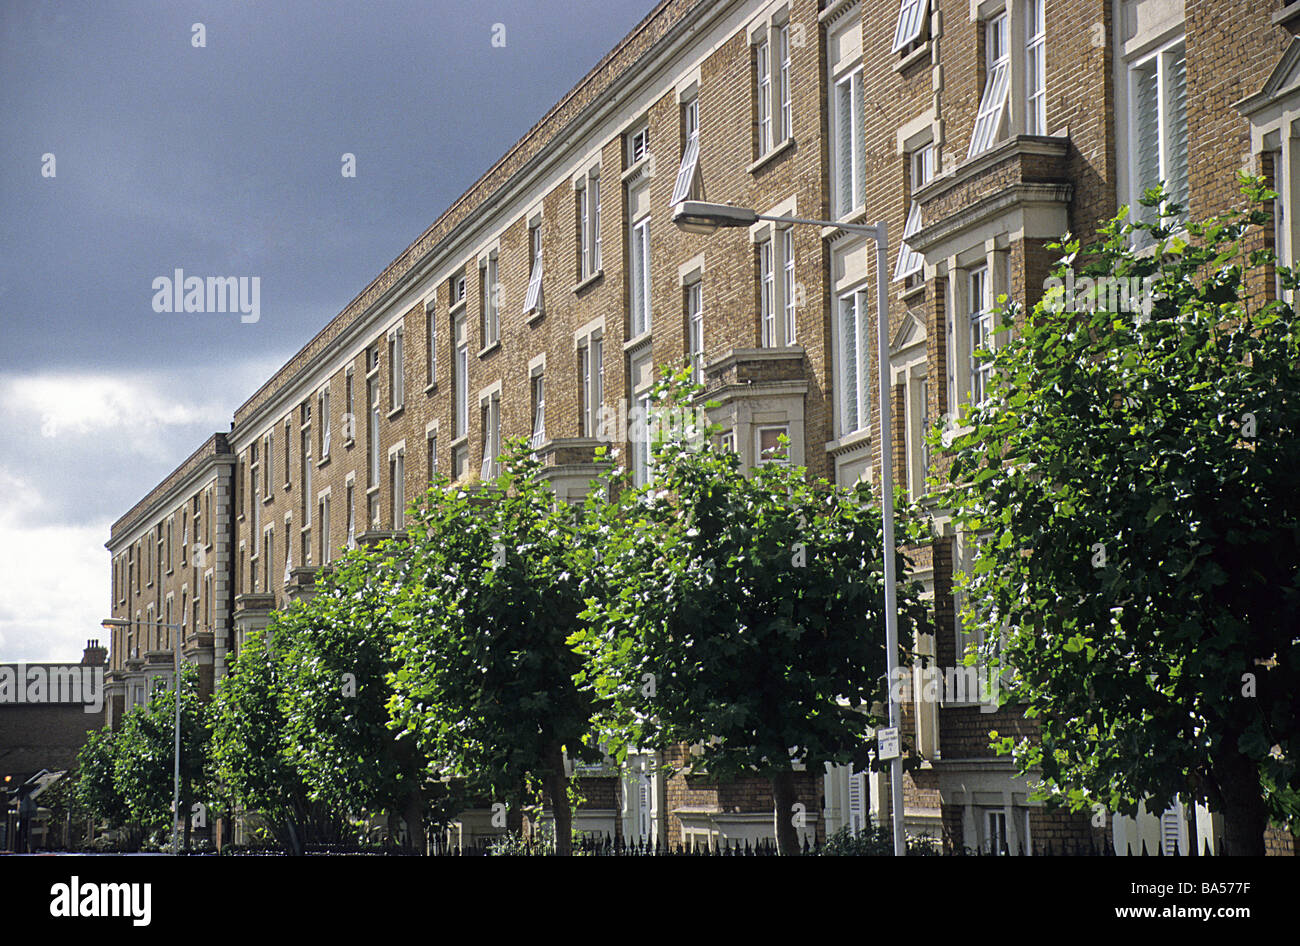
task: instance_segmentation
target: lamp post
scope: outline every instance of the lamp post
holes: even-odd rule
[[[174,778],[173,811],[172,853],[175,857],[179,851],[180,791],[181,719],[180,664],[180,632],[184,629],[184,625],[155,622],[134,622],[146,626],[165,628],[173,631],[174,680],[175,704],[174,735]],[[107,629],[129,627],[133,622],[123,619],[107,618],[100,623]]]
[[[889,688],[889,726],[897,732],[901,725],[901,706],[894,696],[893,684],[898,664],[898,643],[893,492],[892,433],[888,354],[888,293],[886,280],[888,245],[887,223],[883,221],[870,225],[761,214],[751,209],[700,201],[685,201],[674,206],[672,222],[683,231],[711,235],[719,229],[748,227],[759,221],[828,227],[866,236],[875,242],[877,253],[877,295],[879,406],[881,430],[880,448],[882,473],[881,498],[883,527],[887,677]],[[890,761],[891,807],[894,855],[906,855],[901,755],[895,755]]]

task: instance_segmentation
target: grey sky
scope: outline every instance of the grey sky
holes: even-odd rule
[[[75,658],[108,607],[107,527],[214,430],[226,430],[234,408],[373,278],[654,6],[654,0],[502,0],[494,3],[399,0],[234,0],[230,2],[0,2],[0,382],[0,659]],[[260,276],[261,318],[251,325],[230,314],[157,314],[150,282],[180,267],[190,275]],[[356,179],[339,174],[344,152],[356,154]],[[206,28],[206,48],[191,45],[195,22]],[[505,25],[505,48],[491,45],[495,23]],[[40,174],[46,153],[55,155],[56,177]]]

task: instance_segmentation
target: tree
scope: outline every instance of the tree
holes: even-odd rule
[[[646,432],[654,442],[653,480],[641,489],[625,491],[594,523],[591,590],[583,617],[591,623],[573,639],[593,665],[583,681],[611,705],[601,733],[620,759],[630,747],[662,749],[691,742],[710,776],[721,779],[752,773],[771,780],[779,852],[797,854],[794,764],[801,762],[811,769],[863,760],[870,742],[869,731],[881,722],[870,708],[887,700],[882,532],[878,501],[865,483],[847,490],[809,479],[805,470],[783,461],[763,463],[747,474],[735,454],[712,441],[717,431],[698,419],[681,375],[657,390],[659,416],[671,422]],[[915,584],[899,587],[899,637],[905,648],[924,613]],[[898,554],[898,575],[905,574],[906,559]]]
[[[1013,751],[1022,772],[1041,772],[1060,802],[1132,813],[1141,800],[1159,812],[1176,796],[1207,800],[1224,815],[1228,852],[1261,855],[1268,818],[1294,819],[1300,811],[1295,753],[1297,676],[1300,666],[1300,326],[1290,306],[1258,297],[1272,254],[1244,249],[1269,217],[1258,207],[1187,225],[1187,239],[1177,233],[1162,191],[1144,197],[1154,223],[1123,223],[1127,210],[1100,230],[1100,241],[1085,249],[1070,239],[1050,290],[1028,316],[1004,306],[1004,326],[1013,334],[993,353],[994,379],[987,402],[967,412],[952,444],[951,486],[946,497],[962,530],[984,538],[966,584],[967,622],[986,636],[985,658],[1015,676],[1012,698],[1040,723],[1039,741],[993,737],[1001,752]],[[1257,203],[1275,196],[1247,180],[1243,190]],[[1134,252],[1135,237],[1149,242],[1149,252]]]
[[[286,760],[310,787],[310,797],[337,811],[387,811],[406,820],[410,844],[423,853],[426,840],[425,818],[428,805],[425,789],[427,763],[414,740],[402,738],[390,728],[387,705],[392,693],[387,676],[397,669],[390,642],[396,628],[393,605],[400,592],[405,555],[402,543],[390,540],[378,548],[350,551],[318,580],[314,597],[308,602],[298,602],[273,617],[271,637],[277,650],[281,708],[284,715]]]
[[[394,724],[413,737],[441,775],[464,779],[469,787],[518,802],[528,794],[529,782],[541,781],[554,811],[557,854],[571,853],[571,813],[565,757],[584,754],[583,739],[591,730],[592,700],[574,681],[583,663],[567,639],[576,631],[583,606],[574,514],[544,482],[540,463],[517,440],[507,446],[501,476],[469,490],[437,481],[414,512],[408,525],[408,559],[402,582],[394,584],[390,601],[398,631],[393,647],[400,664],[391,678],[394,691],[390,706]]]
[[[133,709],[124,718],[122,728],[111,740],[115,789],[134,821],[153,829],[171,824],[173,817],[184,817],[184,846],[189,847],[193,819],[190,815],[195,802],[210,802],[210,747],[211,731],[206,704],[201,701],[198,690],[198,668],[192,664],[182,664],[180,678],[181,720],[180,782],[180,811],[173,816],[173,798],[175,786],[175,743],[176,689],[160,687],[153,692],[148,703]]]
[[[218,689],[213,706],[214,729],[212,755],[221,795],[238,809],[263,815],[284,847],[293,854],[300,855],[309,841],[336,840],[342,831],[342,818],[327,806],[311,801],[310,789],[298,768],[292,764],[280,683],[280,671],[262,633],[248,634],[230,671]]]
[[[142,829],[133,821],[131,812],[125,800],[117,789],[115,778],[116,755],[115,750],[116,733],[108,728],[88,732],[86,741],[77,755],[75,779],[75,795],[78,802],[94,819],[127,829],[129,846],[138,846]]]

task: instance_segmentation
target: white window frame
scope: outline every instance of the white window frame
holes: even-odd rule
[[[646,216],[630,224],[629,255],[629,313],[630,337],[635,338],[652,330],[651,286],[652,282],[650,231],[650,217]]]
[[[1004,10],[995,14],[983,23],[986,62],[985,81],[967,156],[971,158],[988,150],[1005,135],[1011,80],[1011,58],[1009,44],[1009,12]]]
[[[1045,8],[1045,0],[1024,0],[1025,18],[1025,50],[1024,54],[1025,72],[1025,133],[1032,135],[1047,135],[1046,129]]]
[[[929,0],[901,0],[899,15],[891,50],[891,54],[908,50],[911,45],[923,36],[929,5]]]
[[[831,175],[833,212],[836,218],[844,218],[852,215],[863,206],[865,198],[865,152],[864,147],[865,121],[863,91],[863,67],[860,62],[841,76],[836,77],[832,86],[831,133]],[[848,94],[848,155],[844,153],[845,144],[841,125],[845,120],[842,98]]]
[[[635,165],[640,161],[645,159],[650,152],[649,122],[643,121],[627,133],[626,138],[627,164],[629,168]]]
[[[1125,70],[1128,99],[1128,133],[1130,145],[1127,149],[1129,190],[1127,201],[1132,216],[1143,209],[1138,202],[1145,188],[1155,183],[1141,180],[1142,169],[1138,166],[1140,158],[1139,106],[1138,73],[1154,65],[1156,96],[1156,178],[1172,184],[1170,176],[1177,168],[1175,148],[1178,142],[1171,142],[1172,128],[1179,119],[1178,113],[1170,114],[1170,71],[1174,60],[1182,57],[1184,81],[1181,106],[1182,142],[1182,174],[1187,175],[1190,170],[1190,142],[1187,127],[1186,68],[1186,35],[1181,32],[1150,52],[1128,63]],[[1189,190],[1185,176],[1181,193],[1170,190],[1171,202],[1187,206]]]
[[[405,440],[388,450],[390,490],[390,509],[392,528],[395,532],[402,530],[405,524]]]
[[[969,333],[968,352],[970,385],[968,393],[971,405],[978,406],[988,398],[988,391],[991,384],[993,368],[991,362],[978,359],[976,352],[981,348],[991,350],[995,343],[994,311],[990,267],[985,263],[966,270],[966,323]]]
[[[902,281],[924,269],[924,256],[912,248],[907,241],[922,228],[922,215],[919,202],[913,196],[901,240],[893,281]],[[935,146],[931,140],[917,146],[909,154],[910,189],[913,195],[933,180],[935,161]]]
[[[604,382],[603,331],[595,330],[578,339],[580,366],[580,412],[583,436],[590,438],[598,437],[600,430],[601,413],[604,397]]]
[[[704,317],[702,291],[702,279],[697,278],[684,285],[688,357],[692,371],[692,383],[702,384],[704,380]]]
[[[456,440],[468,434],[469,410],[469,346],[465,311],[462,309],[453,316],[453,340],[455,351],[453,366],[454,408],[454,421],[453,434]]]
[[[542,288],[543,266],[542,224],[540,218],[530,224],[528,228],[530,263],[530,274],[524,309],[525,314],[542,312],[543,306]]]
[[[481,304],[482,310],[481,341],[484,351],[500,342],[499,264],[497,251],[492,250],[480,264],[480,274],[482,293]]]
[[[424,303],[426,340],[426,385],[431,387],[437,383],[437,339],[438,333],[437,328],[436,295],[431,295]]]
[[[835,346],[835,385],[838,391],[836,426],[841,438],[866,429],[870,422],[870,360],[869,341],[870,295],[868,286],[863,284],[838,294],[836,299]],[[853,307],[855,338],[846,338],[846,304]],[[846,357],[853,356],[851,369]]]
[[[670,203],[674,205],[686,200],[699,198],[698,173],[700,151],[699,98],[696,93],[682,104],[682,115],[684,142],[682,157]]]
[[[404,407],[405,399],[404,327],[400,325],[388,333],[389,361],[389,387],[390,391],[389,406],[390,412]]]
[[[535,450],[541,447],[546,441],[545,406],[545,373],[544,364],[530,370],[530,403],[532,415],[531,435],[529,443],[530,449]]]

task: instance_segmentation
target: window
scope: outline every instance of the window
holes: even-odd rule
[[[772,124],[772,95],[770,43],[765,39],[755,47],[756,104],[758,127],[758,153],[760,157],[767,154],[773,147]]]
[[[453,318],[452,332],[455,348],[455,357],[453,365],[453,394],[455,406],[453,436],[458,439],[468,433],[468,342],[464,312]]]
[[[929,0],[901,0],[900,10],[891,52],[910,52],[914,44],[923,37],[925,23]]]
[[[330,496],[327,494],[319,498],[318,528],[319,544],[319,560],[322,565],[326,565],[330,563],[332,552],[330,522]]]
[[[795,309],[797,290],[794,279],[794,245],[792,228],[785,228],[766,231],[758,247],[759,317],[761,346],[766,348],[793,345],[795,336]]]
[[[284,480],[286,489],[290,488],[292,480],[291,475],[291,455],[292,433],[292,421],[286,417],[284,424],[284,454],[283,458]]]
[[[698,96],[694,96],[682,105],[683,153],[671,200],[672,205],[700,196],[700,189],[698,185],[699,141],[699,107]]]
[[[320,431],[319,444],[320,460],[328,460],[330,452],[332,421],[330,405],[330,392],[327,385],[318,395],[318,423]]]
[[[181,549],[180,563],[183,568],[188,565],[189,543],[188,509],[182,509]]]
[[[456,274],[449,279],[449,308],[454,308],[465,301],[466,297],[466,280],[464,274]]]
[[[996,855],[1005,855],[1009,853],[1006,814],[1004,810],[990,810],[985,810],[985,853]]]
[[[351,446],[355,438],[355,410],[354,387],[354,373],[350,366],[345,373],[345,409],[343,433],[345,447]]]
[[[992,373],[992,362],[982,357],[977,352],[982,349],[991,348],[993,336],[993,316],[988,266],[981,266],[970,271],[968,275],[968,296],[970,331],[970,360],[971,402],[975,405],[983,403],[987,396]]]
[[[531,396],[532,430],[529,446],[534,450],[540,447],[546,440],[545,417],[545,398],[544,375],[540,370],[532,375],[530,384]]]
[[[485,349],[499,342],[499,299],[500,289],[498,281],[498,265],[496,252],[490,254],[480,268],[480,291],[482,318],[481,327],[481,345]]]
[[[702,295],[702,283],[698,280],[685,286],[687,352],[692,371],[692,383],[702,384],[704,380],[704,337]]]
[[[777,40],[777,86],[779,127],[774,126],[774,130],[782,139],[793,137],[792,122],[792,107],[790,81],[791,73],[790,50],[790,33],[788,24],[783,24],[776,30]]]
[[[493,394],[481,402],[481,428],[483,443],[483,455],[479,478],[486,480],[494,478],[499,474],[500,432],[500,394]]]
[[[788,426],[771,426],[769,427],[759,427],[755,432],[755,454],[757,463],[764,463],[773,462],[785,464],[789,463],[788,447],[781,444],[780,439],[783,435],[788,438]]]
[[[1044,0],[1026,0],[1025,86],[1026,102],[1025,133],[1033,135],[1046,135],[1045,50]]]
[[[773,241],[769,239],[762,242],[759,247],[760,319],[762,347],[774,347],[776,343],[775,282],[775,271],[773,259]]]
[[[404,472],[405,456],[404,448],[400,447],[390,454],[389,460],[390,472],[391,515],[392,529],[401,530],[404,526],[405,498],[404,483],[405,470]]]
[[[1129,68],[1131,172],[1132,186],[1128,201],[1134,212],[1154,222],[1154,208],[1139,208],[1138,201],[1144,191],[1160,181],[1164,182],[1170,203],[1186,206],[1188,198],[1188,133],[1186,103],[1186,64],[1184,43],[1181,38]]]
[[[356,549],[356,534],[355,527],[356,521],[355,510],[355,484],[350,479],[346,484],[346,513],[347,549]]]
[[[274,455],[273,451],[274,443],[274,429],[265,434],[263,455],[265,460],[265,498],[269,499],[273,493],[272,483],[274,478]],[[189,540],[183,537],[183,544]]]
[[[987,21],[984,28],[986,57],[985,84],[968,152],[968,158],[979,154],[986,150],[1004,134],[1005,107],[1010,81],[1010,68],[1007,32],[1008,20],[1006,12],[1002,12]]]
[[[404,355],[403,351],[404,331],[400,326],[388,336],[389,372],[389,411],[395,410],[404,406]]]
[[[263,538],[264,542],[263,557],[263,578],[265,591],[269,593],[273,587],[274,527],[269,525],[264,532]]]
[[[640,336],[651,329],[651,287],[649,218],[632,223],[629,247],[629,268],[630,276],[629,291],[631,311],[631,337]]]
[[[541,222],[531,224],[528,231],[530,251],[530,275],[524,309],[525,313],[542,311],[542,289],[543,267]]]
[[[869,419],[868,398],[869,377],[868,370],[868,338],[867,311],[868,293],[864,288],[842,295],[839,302],[838,360],[836,378],[840,391],[840,436],[845,436],[864,428]]]
[[[926,477],[930,466],[930,449],[926,440],[931,424],[929,408],[929,388],[928,379],[922,376],[918,378],[911,378],[907,389],[911,398],[907,451],[908,481],[911,498],[918,501],[927,491]]]
[[[213,623],[212,600],[212,575],[206,575],[204,579],[203,591],[204,609],[204,628],[210,630]]]
[[[833,140],[833,192],[836,216],[841,217],[849,215],[863,203],[865,187],[864,142],[864,116],[862,96],[862,70],[860,66],[834,83],[834,105],[832,116],[834,131]]]
[[[312,482],[311,428],[309,424],[303,427],[300,434],[301,438],[300,464],[301,474],[301,494],[300,511],[303,527],[311,526],[312,500],[311,486]]]
[[[601,209],[601,194],[599,168],[591,170],[577,185],[579,248],[578,275],[580,283],[595,276],[601,269],[601,240],[600,231]]]
[[[639,127],[628,133],[627,138],[627,161],[628,167],[634,165],[645,157],[649,152],[649,132],[648,124]]]
[[[924,257],[910,247],[907,241],[921,228],[922,220],[920,204],[913,196],[904,230],[894,275],[894,281],[901,281],[922,271],[924,266]],[[927,143],[913,150],[909,156],[908,167],[910,190],[913,195],[932,180],[934,172],[934,143]]]
[[[603,338],[599,334],[590,336],[581,343],[579,351],[581,376],[580,407],[581,434],[587,438],[599,436],[600,412],[603,403]]]
[[[431,297],[425,302],[426,363],[426,386],[431,386],[436,383],[437,378],[436,357],[437,322],[435,298]]]
[[[379,486],[379,436],[380,420],[379,383],[377,374],[371,374],[366,380],[367,388],[368,414],[367,425],[368,475],[367,487]]]
[[[426,453],[428,478],[431,483],[437,474],[437,431],[434,427],[426,432]]]

